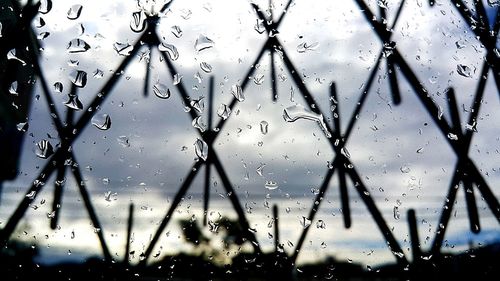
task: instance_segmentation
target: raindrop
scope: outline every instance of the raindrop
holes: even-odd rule
[[[300,53],[304,53],[308,51],[312,51],[316,49],[319,45],[318,41],[309,45],[308,43],[304,42],[297,46],[297,52]]]
[[[9,93],[13,95],[19,95],[17,91],[18,89],[18,83],[19,82],[16,81],[12,82],[9,88]]]
[[[48,158],[54,153],[53,148],[49,141],[43,139],[36,144],[35,151],[36,156],[40,157],[38,158],[46,159]]]
[[[83,35],[85,31],[85,26],[84,28],[83,24],[80,23],[77,27],[77,32],[79,35],[79,36]]]
[[[69,100],[64,103],[65,107],[66,105],[67,107],[78,111],[83,109],[83,105],[76,95],[68,95],[69,99]]]
[[[194,76],[194,77],[198,82],[200,84],[202,83],[203,79],[200,73],[197,71]]]
[[[22,123],[18,123],[17,126],[17,130],[21,132],[26,132],[28,130],[29,126],[28,122],[20,122]]]
[[[109,115],[107,114],[100,114],[94,116],[91,121],[94,126],[100,130],[108,130],[111,126],[111,120]]]
[[[492,7],[499,7],[500,5],[500,0],[488,0],[488,5]]]
[[[460,64],[458,65],[457,66],[457,73],[462,76],[467,77],[471,77],[471,68],[465,65],[461,64]]]
[[[256,31],[260,34],[264,33],[266,30],[264,23],[265,22],[261,19],[257,19],[256,22],[256,23],[254,27],[255,31]]]
[[[225,104],[221,104],[218,109],[217,112],[218,116],[225,120],[230,116],[231,112],[231,111],[230,107]]]
[[[457,49],[462,49],[466,47],[465,43],[463,41],[459,40],[455,42],[455,47],[456,45]]]
[[[183,77],[183,76],[177,73],[173,76],[173,85],[178,85],[181,81]]]
[[[78,87],[85,87],[85,86],[87,82],[87,73],[84,71],[79,70],[75,70],[71,72],[69,76],[70,81]]]
[[[197,112],[201,114],[203,112],[204,108],[204,97],[200,97],[199,99],[195,99],[191,101],[190,102],[191,107],[195,109]]]
[[[199,52],[206,49],[212,48],[214,45],[214,41],[204,35],[200,34],[198,38],[197,38],[195,42],[195,46],[194,46],[196,51]]]
[[[81,39],[74,39],[70,41],[67,46],[67,51],[70,53],[76,53],[85,52],[90,49],[90,45],[83,40]]]
[[[179,54],[177,49],[174,45],[162,43],[158,46],[159,51],[166,52],[170,60],[173,61],[177,60],[179,58]]]
[[[118,55],[124,56],[128,56],[133,49],[133,46],[129,45],[131,44],[125,43],[115,42],[113,45],[114,48]]]
[[[387,4],[387,0],[378,0],[377,3],[378,6],[384,9],[387,9],[388,8]]]
[[[37,37],[37,39],[42,40],[46,38],[50,35],[50,32],[41,32]],[[1,33],[0,36],[1,38]]]
[[[261,133],[265,135],[268,133],[268,122],[266,121],[261,121],[260,124]]]
[[[0,39],[2,36],[2,32],[3,26],[1,22],[0,23]],[[39,39],[40,39],[40,38],[39,37]]]
[[[326,223],[322,220],[318,220],[316,224],[316,227],[319,229],[325,229],[326,227]]]
[[[93,77],[97,79],[101,79],[104,75],[104,72],[102,70],[98,69],[96,69],[93,73]]]
[[[450,133],[446,136],[451,140],[458,140],[458,136],[452,133]]]
[[[212,66],[209,64],[205,62],[201,62],[200,64],[200,68],[205,72],[208,73],[212,72]]]
[[[68,66],[75,67],[77,67],[79,65],[79,61],[77,60],[70,60],[67,62]]]
[[[183,32],[179,26],[175,25],[171,27],[171,31],[174,36],[178,38],[180,38],[183,34]]]
[[[36,17],[34,20],[34,24],[36,28],[40,28],[44,26],[45,26],[46,23],[45,22],[43,18],[41,17]]]
[[[153,87],[153,93],[158,97],[162,99],[167,99],[169,98],[171,94],[169,88],[168,90],[167,86],[161,83],[156,83]]]
[[[140,32],[144,30],[146,26],[146,20],[145,22],[146,16],[147,15],[143,12],[145,11],[138,11],[133,13],[132,14],[132,18],[130,23],[130,27],[133,32]]]
[[[400,218],[399,208],[398,206],[394,206],[393,211],[394,219],[399,220]]]
[[[67,18],[71,20],[74,20],[79,18],[81,14],[82,9],[82,5],[77,4],[72,6],[71,6],[67,13]]]
[[[317,114],[309,111],[304,108],[303,106],[299,105],[292,105],[294,106],[287,107],[283,112],[283,117],[286,122],[294,122],[299,119],[304,119],[314,121],[316,121],[320,126],[327,138],[331,138],[331,135],[324,121],[323,116],[322,114]]]
[[[118,143],[123,147],[130,147],[130,145],[129,138],[126,136],[119,136],[117,139]]]
[[[256,173],[260,176],[263,176],[263,170],[266,165],[267,164],[262,164],[256,169]]]
[[[41,0],[40,3],[40,5],[38,11],[42,14],[47,14],[52,8],[52,1],[50,0]]]
[[[202,118],[203,117],[199,116],[195,118],[194,118],[192,122],[192,126],[197,129],[198,129],[202,132],[204,132],[206,129],[206,125],[202,122]]]
[[[63,84],[61,82],[58,82],[54,83],[53,87],[54,85],[54,88],[55,92],[60,93],[63,91]]]
[[[300,223],[303,228],[304,229],[308,228],[311,224],[311,220],[303,216],[302,215],[302,220],[301,218]]]
[[[208,145],[202,140],[198,138],[197,139],[194,144],[195,150],[196,155],[203,160],[206,161],[208,154]]]
[[[261,85],[263,83],[264,79],[264,75],[262,74],[256,74],[253,78],[254,83],[257,85]]]
[[[274,190],[278,188],[278,183],[275,181],[271,180],[267,180],[265,183],[265,188],[269,190]]]
[[[408,173],[410,172],[410,168],[407,166],[405,165],[400,167],[400,171],[403,173]]]
[[[231,88],[231,93],[239,102],[243,102],[245,99],[242,89],[240,85],[233,85]]]
[[[22,63],[23,66],[27,64],[26,63],[25,61],[21,59],[16,56],[16,49],[11,49],[7,54],[7,59],[10,60],[17,60]]]

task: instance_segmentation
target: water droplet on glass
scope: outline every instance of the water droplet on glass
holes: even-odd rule
[[[71,59],[67,62],[68,66],[73,67],[77,67],[79,65],[79,61],[77,60],[71,60]]]
[[[166,52],[170,60],[173,61],[177,60],[179,58],[179,54],[177,49],[174,45],[162,43],[158,46],[159,51]]]
[[[198,129],[202,132],[204,132],[206,129],[206,125],[204,124],[201,116],[197,116],[199,117],[194,118],[192,122],[192,126],[197,129]]]
[[[41,32],[37,37],[37,39],[42,40],[46,39],[50,34],[50,32]],[[0,37],[2,37],[1,34],[1,30],[0,33]],[[1,25],[0,23],[0,27],[1,29]]]
[[[209,64],[205,62],[201,62],[200,64],[200,68],[205,72],[208,73],[212,72],[212,66]]]
[[[58,93],[61,93],[63,90],[63,84],[61,82],[57,82],[53,84],[54,88],[54,91]]]
[[[77,4],[72,6],[71,6],[67,13],[67,18],[71,20],[74,20],[79,18],[81,14],[82,8],[83,8],[82,5]]]
[[[500,5],[500,0],[488,0],[488,5],[492,7],[499,7]]]
[[[129,45],[131,44],[125,43],[115,42],[113,45],[114,49],[118,54],[119,55],[124,56],[128,56],[133,49],[133,46]]]
[[[10,60],[16,60],[22,63],[23,66],[27,64],[26,63],[25,61],[21,59],[16,56],[16,49],[11,49],[7,54],[7,59]]]
[[[398,206],[394,206],[393,211],[393,213],[394,219],[399,220],[400,218],[399,208]]]
[[[471,77],[471,68],[465,65],[461,64],[460,64],[458,65],[457,66],[457,73],[462,76],[467,77]]]
[[[230,116],[231,112],[231,111],[230,107],[225,104],[221,104],[218,109],[217,112],[218,116],[225,120]]]
[[[204,109],[204,97],[200,97],[199,99],[194,99],[191,101],[190,102],[191,107],[195,109],[198,113],[202,113]]]
[[[83,109],[83,105],[76,95],[68,95],[69,100],[64,103],[64,105],[71,109],[76,110],[78,111]]]
[[[173,85],[176,85],[180,83],[183,77],[183,76],[177,73],[177,75],[176,73],[173,77]]]
[[[319,45],[318,41],[309,45],[308,43],[304,42],[297,46],[297,52],[300,53],[304,53],[308,51],[312,51],[316,49]]]
[[[409,167],[405,165],[400,167],[400,171],[403,173],[409,173],[411,171]]]
[[[37,28],[41,28],[41,27],[45,26],[46,23],[45,22],[43,18],[38,16],[34,20],[34,26]]]
[[[36,144],[35,151],[36,156],[40,157],[38,158],[46,159],[48,158],[54,153],[53,148],[49,141],[43,139]]]
[[[257,85],[261,85],[263,83],[264,79],[264,75],[262,74],[256,74],[253,78],[254,83]]]
[[[91,120],[93,125],[97,128],[101,130],[108,130],[111,126],[111,120],[109,115],[107,114],[96,114]]]
[[[74,53],[85,52],[90,49],[90,45],[83,40],[81,39],[74,39],[70,41],[67,46],[67,51],[70,53]]]
[[[195,150],[196,155],[203,160],[206,161],[206,160],[208,156],[208,145],[202,140],[198,138],[197,139],[194,144]]]
[[[316,224],[316,227],[319,229],[325,229],[326,227],[326,223],[322,220],[318,220]]]
[[[146,26],[146,14],[143,12],[145,11],[139,11],[132,13],[132,18],[130,23],[130,27],[133,32],[140,32],[144,30]]]
[[[85,86],[87,82],[87,73],[84,71],[79,70],[75,70],[71,72],[69,76],[70,81],[78,87],[85,87]]]
[[[242,89],[240,85],[233,85],[231,88],[231,93],[239,102],[243,102],[245,99]]]
[[[28,122],[20,122],[22,123],[18,123],[17,126],[17,130],[21,132],[26,132],[28,130],[29,126]]]
[[[16,81],[12,82],[9,88],[9,93],[13,95],[17,95],[16,96],[18,95],[17,89],[18,91],[18,83],[19,82]]]
[[[266,165],[267,164],[262,164],[256,169],[256,173],[260,176],[263,176],[263,170]]]
[[[384,9],[385,9],[389,8],[387,6],[387,0],[378,0],[377,3],[378,6]]]
[[[197,71],[194,75],[193,77],[197,80],[199,84],[201,84],[203,80],[202,76],[201,76],[200,72]]]
[[[304,229],[308,228],[311,224],[311,220],[303,216],[302,215],[302,220],[301,218],[300,223],[303,228]]]
[[[458,136],[452,133],[450,133],[446,136],[451,140],[458,140]]]
[[[268,133],[268,122],[266,121],[261,121],[260,124],[261,133],[265,135]]]
[[[77,32],[79,36],[83,35],[85,31],[85,26],[84,28],[83,24],[79,24],[77,27]]]
[[[93,73],[93,77],[97,79],[101,79],[104,75],[104,72],[102,70],[98,69],[96,69]]]
[[[254,26],[255,31],[256,31],[260,34],[264,33],[266,30],[264,23],[264,20],[260,19],[258,19],[257,18],[256,23]]]
[[[169,98],[171,94],[170,91],[167,86],[161,83],[156,83],[153,87],[153,93],[158,97],[162,99],[167,99]]]
[[[198,53],[199,52],[206,49],[212,48],[214,45],[214,41],[204,35],[200,34],[198,38],[196,39],[195,44],[195,49]]]
[[[278,183],[275,181],[271,180],[267,180],[265,183],[265,188],[269,190],[274,190],[278,188]]]
[[[52,1],[50,0],[41,0],[40,3],[40,5],[38,11],[42,14],[47,14],[52,8]]]
[[[119,136],[117,139],[118,143],[123,147],[130,147],[129,138],[126,136]]]
[[[305,109],[303,106],[299,105],[292,105],[294,106],[287,107],[283,112],[283,117],[286,122],[294,122],[299,119],[304,119],[308,120],[315,121],[319,124],[324,133],[327,138],[331,138],[331,135],[325,123],[322,115],[311,112]]]
[[[178,38],[180,38],[183,34],[183,32],[179,26],[175,25],[171,27],[171,31],[174,36]]]

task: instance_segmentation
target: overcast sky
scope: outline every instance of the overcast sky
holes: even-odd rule
[[[222,104],[230,104],[232,85],[240,84],[265,42],[268,34],[255,31],[257,15],[248,1],[175,1],[161,18],[157,30],[165,44],[175,45],[180,57],[173,62],[179,73],[169,73],[157,50],[151,54],[150,96],[142,97],[145,62],[135,58],[97,114],[108,114],[112,121],[110,130],[102,131],[89,124],[72,146],[92,196],[113,253],[122,254],[126,218],[125,207],[131,202],[135,203],[137,220],[135,247],[139,253],[143,250],[181,182],[197,158],[193,144],[199,137],[172,81],[173,74],[179,74],[192,99],[206,96],[210,74],[215,78],[214,114]],[[270,57],[265,53],[254,76],[264,78],[261,85],[251,82],[244,92],[245,100],[234,109],[212,148],[219,156],[243,204],[252,204],[257,211],[247,214],[252,226],[257,228],[259,241],[269,248],[271,241],[267,236],[270,211],[263,206],[265,194],[270,204],[278,203],[284,223],[283,239],[295,242],[301,230],[300,219],[307,214],[315,195],[310,191],[319,187],[335,154],[330,147],[324,133],[316,122],[303,119],[287,123],[282,116],[285,108],[295,105],[307,106],[286,68],[276,55],[278,82],[278,101],[271,101]],[[414,207],[421,220],[421,240],[433,235],[457,159],[446,140],[400,74],[401,106],[392,105],[384,63],[346,146],[352,161],[400,243],[407,247],[406,211]],[[342,127],[345,128],[382,46],[354,1],[295,1],[282,22],[278,36],[325,116],[326,122],[332,126],[328,99],[330,82],[337,84]],[[62,93],[52,93],[62,117],[70,87],[69,74],[75,70],[87,71],[88,83],[78,94],[85,108],[124,58],[114,50],[114,43],[133,44],[140,35],[130,30],[131,13],[138,11],[136,1],[54,1],[52,11],[41,16],[47,25],[35,29],[36,33],[51,32],[44,40],[41,62],[50,86],[59,81],[65,86]],[[392,38],[400,51],[434,99],[444,110],[443,118],[449,119],[444,92],[450,85],[455,88],[460,108],[468,109],[474,95],[485,51],[464,24],[456,10],[445,0],[430,9],[426,1],[407,1]],[[321,257],[332,254],[372,264],[391,260],[391,254],[354,189],[350,186],[354,216],[354,227],[345,231],[341,218],[337,181],[334,176],[320,217],[329,225],[326,230],[311,229],[305,250],[321,249]],[[99,251],[86,214],[78,200],[72,177],[68,177],[60,230],[51,231],[45,214],[51,210],[48,203],[27,213],[32,229],[29,236],[50,237],[37,242],[77,250],[87,247]],[[34,97],[18,180],[5,184],[0,220],[5,221],[45,161],[34,154],[35,143],[47,138],[55,147],[58,143],[57,130],[52,126],[44,97]],[[489,79],[470,155],[498,197],[500,178],[498,159],[500,128],[496,125],[498,94],[493,79]],[[484,231],[482,235],[470,235],[462,190],[457,199],[457,222],[450,222],[449,241],[462,245],[470,239],[481,242],[498,239],[498,224],[484,202],[477,197]],[[198,176],[190,191],[193,195],[179,208],[178,217],[195,215],[201,218],[201,197],[203,177]],[[213,199],[212,210],[233,215],[229,205],[222,199],[224,191],[216,173],[212,173]],[[83,39],[90,47],[87,52],[67,53],[68,43],[75,38]],[[171,98],[161,99],[153,95],[153,87],[158,82],[170,88]],[[195,50],[195,42],[202,35],[214,41],[213,47],[199,51]],[[83,4],[79,19],[69,20],[66,12],[74,4]],[[400,1],[387,1],[388,20],[391,24]],[[52,184],[47,184],[37,200],[52,201]],[[175,234],[159,241],[168,250],[179,241]],[[76,228],[82,242],[79,249],[67,235]],[[458,74],[456,65],[466,65],[471,71],[469,78]],[[281,14],[285,1],[275,1],[275,19]],[[265,188],[266,181],[275,181],[279,187],[273,191]],[[204,62],[211,65],[213,71],[207,75],[199,65]],[[261,132],[260,125],[263,120],[269,124],[267,135]],[[172,33],[172,26],[178,26],[183,32],[179,38]],[[298,48],[304,43],[315,47],[300,53]],[[463,130],[469,113],[461,109]],[[92,76],[96,69],[104,71],[102,79]],[[401,218],[394,219],[394,206],[398,206]],[[366,254],[375,248],[379,249],[375,257]],[[268,1],[254,1],[263,9]],[[366,237],[366,229],[373,229],[373,236]],[[372,10],[376,12],[376,1],[370,1]],[[255,171],[264,165],[262,177]],[[111,192],[110,202],[106,200],[105,192]],[[208,105],[205,97],[205,124]],[[325,241],[330,246],[325,249],[320,244]],[[214,124],[221,119],[213,115]]]

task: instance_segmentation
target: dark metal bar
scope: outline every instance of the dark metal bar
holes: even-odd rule
[[[160,237],[171,218],[175,210],[184,197],[198,171],[203,163],[202,161],[195,162],[187,176],[181,186],[173,200],[166,214],[162,220],[157,230],[151,240],[151,241],[144,254],[144,259],[139,262],[139,266],[145,266],[147,261],[150,256]]]
[[[498,200],[489,187],[484,178],[480,172],[477,167],[473,166],[473,162],[469,159],[467,164],[469,168],[467,171],[476,184],[477,189],[479,189],[485,201],[488,205],[490,209],[499,223],[500,223],[500,204]]]
[[[261,254],[262,251],[254,233],[249,229],[251,228],[245,215],[245,213],[237,196],[237,194],[232,186],[226,173],[216,153],[212,153],[212,159],[214,166],[218,173],[222,183],[226,191],[227,195],[231,202],[238,216],[238,220],[243,229],[245,230],[247,238],[251,243],[256,254]]]
[[[149,59],[147,59],[146,64],[146,69],[144,81],[143,92],[143,96],[146,97],[147,97],[149,93],[150,81],[151,63],[152,57],[153,55],[152,46],[149,46]]]
[[[465,199],[469,217],[470,228],[473,233],[479,233],[480,231],[480,225],[478,211],[474,194],[474,190],[472,182],[470,181],[468,177],[464,177],[462,181],[464,188]]]
[[[399,105],[401,102],[401,96],[398,82],[397,78],[396,67],[395,69],[394,64],[392,61],[391,55],[388,56],[386,60],[387,71],[391,92],[392,100],[394,104],[395,105]]]
[[[134,204],[132,203],[130,203],[129,208],[129,214],[127,222],[127,237],[125,250],[123,263],[128,264],[130,263],[129,257],[130,255],[130,249],[133,224],[133,218],[134,208]]]
[[[409,227],[409,232],[410,236],[411,246],[413,257],[413,263],[419,262],[422,258],[422,252],[420,247],[420,243],[418,231],[417,221],[416,214],[414,209],[410,209],[407,214]]]
[[[446,92],[446,95],[451,118],[451,123],[453,131],[456,135],[461,137],[463,135],[461,127],[461,121],[458,109],[458,105],[456,99],[455,93],[453,88],[448,88]]]
[[[81,196],[86,209],[87,209],[89,216],[100,243],[103,252],[104,258],[107,262],[112,262],[112,257],[110,253],[105,239],[103,230],[91,201],[90,196],[86,188],[85,182],[82,175],[77,163],[75,156],[72,153],[71,158],[75,165],[72,165],[71,168]]]
[[[211,178],[210,174],[211,170],[211,161],[210,157],[212,152],[208,150],[207,160],[205,166],[205,181],[204,190],[203,213],[203,225],[206,226],[207,224],[208,212],[210,193],[210,186]],[[214,86],[214,78],[215,77],[211,76],[209,81],[208,100],[208,113],[207,117],[208,121],[208,129],[206,130],[212,131],[212,124],[213,106],[214,100],[213,102]]]
[[[273,213],[274,231],[274,241],[275,253],[278,253],[279,245],[280,247],[279,230],[278,211],[278,207],[275,203],[275,205],[273,205]]]
[[[278,96],[277,82],[276,77],[275,62],[274,58],[275,56],[274,51],[275,53],[274,49],[271,48],[269,51],[270,51],[270,57],[271,77],[271,81],[272,101],[276,103]]]

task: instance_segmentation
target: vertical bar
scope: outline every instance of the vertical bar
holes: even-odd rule
[[[151,45],[150,47],[149,45],[149,57],[146,63],[146,70],[145,74],[143,92],[143,96],[146,97],[149,95],[150,78],[151,66],[151,62],[153,54]]]
[[[409,230],[411,245],[413,257],[413,263],[416,263],[420,261],[422,257],[422,252],[420,247],[420,243],[418,231],[417,224],[416,214],[414,209],[410,209],[407,214],[408,218]]]
[[[274,50],[274,46],[270,46],[269,50],[270,54],[270,60],[271,66],[270,64],[271,70],[271,83],[272,97],[272,101],[275,102],[277,101],[278,94],[277,89],[277,84],[276,75],[275,64],[274,55],[275,51]]]
[[[278,253],[279,245],[280,245],[279,242],[280,241],[279,236],[279,230],[278,211],[278,207],[275,203],[275,205],[273,205],[273,212],[274,230],[274,239],[275,253]]]
[[[387,66],[387,70],[390,88],[391,90],[391,94],[394,105],[399,105],[401,102],[401,94],[399,88],[397,77],[396,69],[392,59],[392,54],[389,54],[389,55],[386,60]]]
[[[105,240],[103,230],[91,201],[90,196],[88,192],[82,175],[79,169],[78,165],[72,165],[71,168],[85,206],[89,214],[89,216],[96,233],[97,233],[101,247],[103,251],[104,258],[107,262],[111,262],[112,258]],[[73,154],[70,156],[74,163],[77,163],[75,158]]]
[[[473,185],[471,181],[468,177],[469,176],[465,176],[463,179],[464,191],[466,204],[469,217],[470,228],[473,233],[479,233],[480,231],[480,225],[478,211],[474,194],[474,190]]]
[[[203,213],[203,225],[206,226],[208,218],[208,212],[210,193],[210,189],[211,175],[210,177],[211,169],[211,161],[210,157],[212,152],[212,142],[210,142],[210,148],[208,152],[207,159],[205,166],[205,181],[204,190]],[[208,114],[207,118],[208,126],[207,131],[210,132],[212,131],[212,124],[213,106],[214,100],[213,102],[214,86],[214,78],[215,77],[211,76],[209,81],[208,100]]]
[[[124,257],[124,261],[122,261],[126,264],[128,264],[130,263],[129,258],[130,253],[131,237],[132,234],[133,220],[134,205],[132,202],[129,206],[129,214],[127,222],[127,237],[125,250]]]
[[[461,123],[459,114],[458,107],[455,94],[454,89],[450,87],[450,88],[447,89],[446,94],[448,105],[450,111],[451,121],[451,128],[453,129],[454,133],[461,137],[462,135]]]

